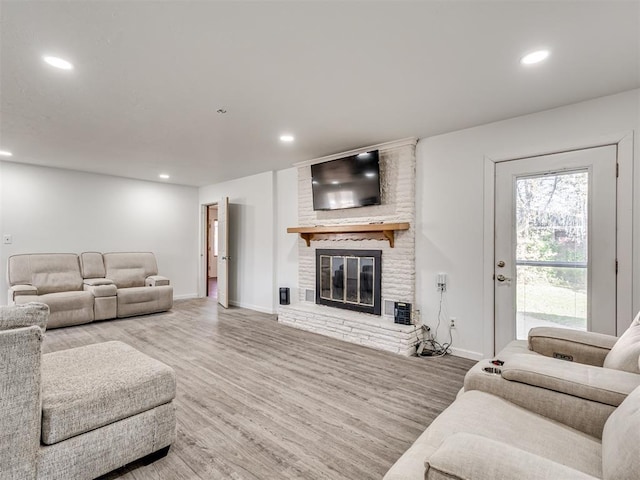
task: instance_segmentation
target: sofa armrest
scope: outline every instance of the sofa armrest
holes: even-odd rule
[[[90,279],[85,279],[83,280],[83,284],[89,286],[99,286],[108,285],[112,285],[115,283],[111,280],[106,278],[92,278]]]
[[[529,349],[544,356],[557,358],[595,366],[602,366],[606,356],[617,341],[618,337],[592,332],[588,332],[556,327],[535,327],[529,331],[528,342]]]
[[[146,286],[160,286],[169,285],[170,283],[169,279],[166,277],[158,275],[154,275],[146,278],[145,283]]]
[[[485,480],[526,478],[532,480],[568,479],[577,480],[595,480],[595,477],[548,459],[517,448],[507,444],[478,435],[466,433],[457,433],[448,437],[426,462],[426,479],[441,478],[464,480]]]
[[[37,288],[31,285],[15,285],[10,287],[8,293],[8,297],[9,302],[14,301],[16,297],[26,295],[37,295]]]
[[[19,328],[34,326],[38,326],[44,332],[46,328],[47,321],[49,316],[49,307],[42,303],[32,302],[13,306],[0,306],[0,330],[9,330]]]
[[[551,358],[526,354],[517,354],[509,358],[502,367],[502,377],[507,380],[518,382],[613,406],[618,406],[636,387],[640,386],[640,374],[575,363],[564,362]]]

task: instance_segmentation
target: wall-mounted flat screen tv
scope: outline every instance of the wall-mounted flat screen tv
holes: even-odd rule
[[[376,150],[356,155],[322,163],[311,165],[313,201],[313,210],[331,210],[352,208],[373,205],[381,205],[380,186],[379,152]]]

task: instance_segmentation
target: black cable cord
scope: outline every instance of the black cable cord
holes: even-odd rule
[[[451,353],[450,347],[452,346],[452,339],[451,326],[449,329],[449,343],[440,344],[430,332],[424,324],[422,329],[426,329],[427,337],[424,341],[425,346],[419,355],[423,357],[440,357]],[[436,336],[441,322],[442,311],[444,299],[444,289],[440,289],[440,298],[437,319],[437,323],[435,331]]]

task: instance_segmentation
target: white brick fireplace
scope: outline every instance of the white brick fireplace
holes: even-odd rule
[[[347,341],[404,355],[412,355],[421,333],[419,328],[414,325],[403,325],[394,323],[393,316],[385,315],[385,306],[394,301],[415,304],[415,148],[417,140],[413,138],[364,148],[298,164],[298,189],[299,205],[298,218],[300,227],[333,226],[407,222],[410,229],[395,232],[394,248],[382,234],[368,233],[352,233],[315,235],[308,246],[305,240],[299,239],[299,297],[287,306],[280,306],[278,319],[280,323]],[[340,309],[315,303],[316,273],[316,249],[343,249],[382,250],[381,282],[382,316]],[[380,152],[381,205],[341,210],[313,211],[311,175],[310,165],[376,149]]]

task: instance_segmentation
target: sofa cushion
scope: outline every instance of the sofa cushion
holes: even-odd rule
[[[601,438],[603,428],[607,419],[616,407],[548,389],[519,382],[506,380],[502,375],[491,374],[484,372],[483,368],[493,366],[488,359],[479,362],[470,369],[465,376],[464,383],[465,391],[477,390],[497,396],[528,410],[554,420],[597,438]],[[504,355],[506,365],[510,364],[519,354]],[[568,368],[577,364],[550,359]],[[526,356],[534,358],[547,358],[530,351]],[[498,358],[503,358],[503,352],[499,353]],[[634,375],[627,372],[616,372],[630,375]]]
[[[91,322],[94,318],[94,297],[91,292],[83,291],[70,291],[34,296],[20,296],[15,298],[16,304],[22,304],[32,302],[40,302],[49,306],[50,314],[47,323],[47,328],[54,328],[62,326],[74,325]]]
[[[611,415],[605,424],[602,441],[603,480],[628,480],[637,479],[640,471],[640,387],[637,387]]]
[[[563,393],[585,399],[614,406],[620,405],[634,389],[640,385],[640,375],[628,372],[571,362],[561,362],[556,359],[538,355],[514,355],[502,366],[502,377],[507,380],[517,382]]]
[[[79,257],[82,275],[84,279],[89,279],[105,277],[105,268],[102,254],[98,252],[83,252]]]
[[[631,325],[618,340],[606,357],[604,363],[604,367],[636,373],[640,373],[639,363],[640,353],[640,313],[637,314]]]
[[[616,336],[556,327],[535,327],[530,330],[528,337],[529,348],[533,351],[545,356],[558,358],[601,367],[607,355],[617,340]]]
[[[29,254],[27,255],[14,255],[9,258],[8,269],[9,282],[11,286],[20,284],[36,286],[39,295],[51,293],[82,290],[82,278],[77,254]]]
[[[173,369],[121,342],[111,341],[42,355],[42,442],[49,445],[131,416],[169,402],[175,397],[176,383]]]
[[[150,276],[158,274],[157,265],[155,257],[153,253],[148,252],[130,253],[126,252],[124,253],[105,253],[103,256],[106,272],[106,277],[114,281],[118,288],[141,287],[145,285],[145,279]]]
[[[469,479],[504,480],[524,479],[531,480],[569,479],[574,480],[596,480],[596,478],[561,464],[516,448],[506,443],[477,435],[465,433],[457,433],[448,437],[440,448],[429,458],[426,480],[465,480]]]
[[[117,290],[118,308],[117,315],[119,318],[165,311],[170,309],[173,304],[173,287],[169,285],[170,286],[140,287],[126,288]]]
[[[599,440],[519,407],[505,400],[486,393],[474,390],[463,394],[437,418],[432,423],[405,453],[385,476],[385,480],[414,479],[424,479],[425,463],[447,438],[455,433],[464,432],[495,440],[532,454],[541,456],[596,477],[601,477],[601,445]]]

